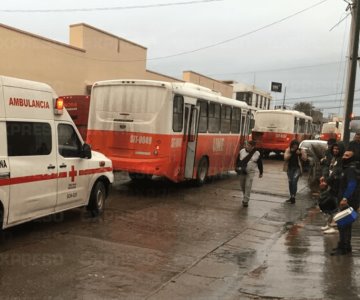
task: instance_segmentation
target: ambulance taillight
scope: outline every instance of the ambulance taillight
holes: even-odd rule
[[[56,115],[60,115],[63,114],[64,104],[64,99],[61,97],[55,99],[55,105],[54,112]]]

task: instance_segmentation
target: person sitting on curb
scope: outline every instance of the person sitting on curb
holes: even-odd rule
[[[302,161],[307,161],[307,154],[303,149],[299,149],[299,142],[296,140],[292,140],[289,146],[285,151],[284,156],[284,170],[287,174],[289,185],[290,198],[285,202],[288,203],[295,204],[296,200],[297,186],[298,180],[302,173]]]

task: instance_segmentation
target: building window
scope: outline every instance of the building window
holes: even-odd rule
[[[243,101],[245,102],[249,105],[251,105],[252,101],[252,93],[250,92],[236,92],[236,100]]]

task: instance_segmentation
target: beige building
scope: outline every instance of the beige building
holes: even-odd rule
[[[0,75],[4,75],[44,82],[53,87],[59,95],[79,95],[90,94],[90,88],[95,81],[114,79],[142,79],[168,81],[186,81],[206,87],[220,93],[226,97],[232,98],[234,86],[192,71],[183,71],[183,80],[148,70],[146,66],[147,58],[147,48],[84,23],[70,25],[69,36],[69,45],[11,27],[0,24],[0,38],[1,42],[0,53]]]
[[[222,81],[219,81],[200,74],[192,71],[184,71],[183,74],[183,79],[185,82],[189,82],[203,86],[220,93],[225,97],[232,98],[233,90],[233,86]]]
[[[52,40],[4,25],[0,24],[0,38],[1,42],[0,53],[0,74],[10,76],[44,82],[52,86],[59,95],[72,94],[89,94],[91,85],[96,81],[109,79],[126,78],[145,79],[171,81],[181,81],[179,79],[153,72],[146,69],[147,48],[98,29],[86,24],[76,24],[70,26],[70,45]]]

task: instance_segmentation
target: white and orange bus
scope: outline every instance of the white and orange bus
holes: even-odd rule
[[[331,122],[323,123],[320,135],[320,140],[324,140],[327,141],[330,139],[336,139],[336,141],[340,141],[342,138],[343,127],[343,123],[342,122],[335,121]]]
[[[252,139],[256,142],[257,148],[261,149],[266,157],[270,152],[274,152],[278,154],[285,151],[292,139],[296,139],[300,142],[305,139],[310,139],[312,134],[312,118],[306,115],[302,112],[290,110],[258,110],[255,114],[255,125],[252,131]]]
[[[189,83],[152,81],[146,80],[109,80],[95,83],[92,88],[89,116],[87,139],[94,149],[100,149],[112,160],[114,171],[127,171],[132,179],[148,177],[154,175],[163,176],[175,182],[194,179],[200,184],[204,182],[207,176],[212,176],[230,170],[234,170],[241,142],[244,138],[248,124],[249,108],[245,102],[223,97],[210,89]]]

